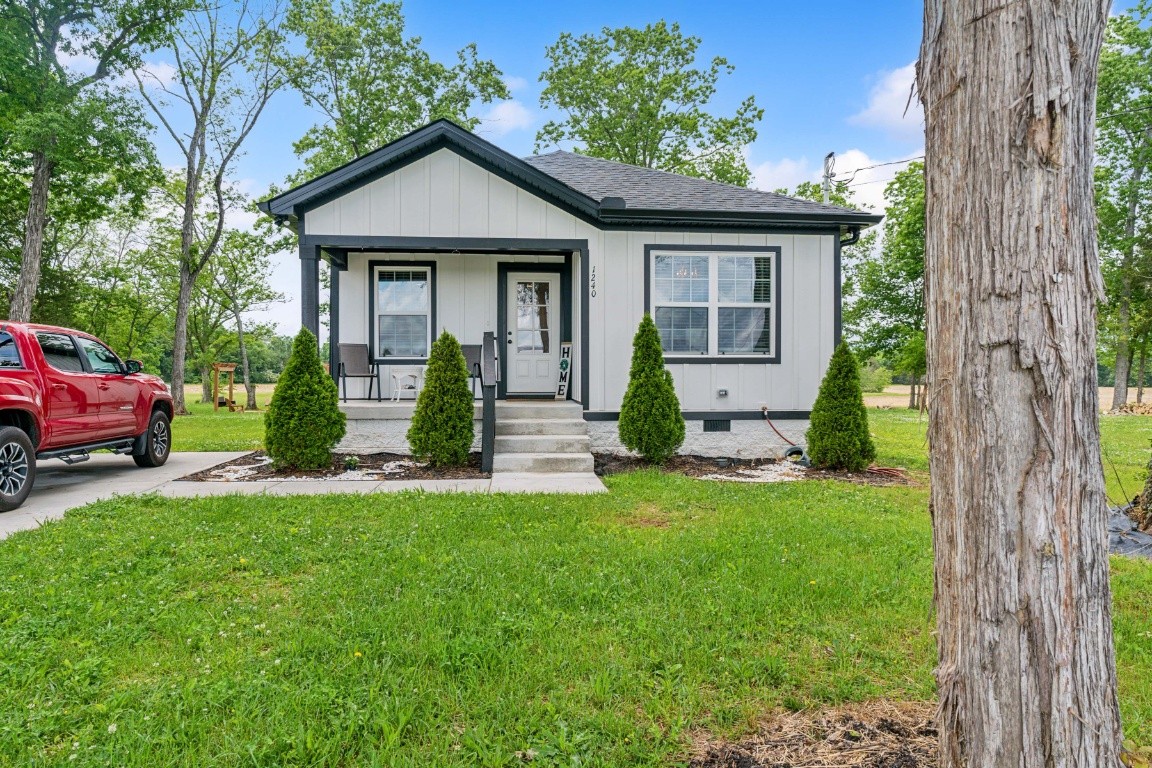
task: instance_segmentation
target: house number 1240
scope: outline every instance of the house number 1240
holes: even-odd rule
[[[590,296],[594,299],[597,295],[597,276],[596,267],[594,264],[591,268],[590,281]]]

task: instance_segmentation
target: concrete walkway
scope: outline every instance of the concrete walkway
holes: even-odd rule
[[[514,493],[559,493],[582,494],[607,492],[600,478],[591,473],[496,473],[489,479],[380,481],[376,480],[228,481],[184,481],[180,478],[238,458],[248,452],[202,452],[198,453],[173,453],[163,468],[138,469],[130,457],[103,453],[94,453],[89,461],[69,466],[57,460],[38,461],[36,482],[28,499],[19,510],[0,514],[0,540],[18,531],[39,527],[42,522],[62,518],[66,510],[119,495],[156,493],[173,498],[228,495],[315,495],[339,493],[383,493],[417,489],[429,492]]]

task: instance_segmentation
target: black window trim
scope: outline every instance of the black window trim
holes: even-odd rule
[[[375,363],[387,365],[423,365],[427,363],[427,356],[420,357],[406,356],[379,356],[378,351],[378,332],[376,306],[377,288],[375,273],[378,268],[403,267],[425,268],[429,269],[430,297],[429,344],[434,343],[437,337],[437,286],[436,261],[427,261],[372,259],[368,261],[367,281],[368,285],[368,325],[369,337],[368,342],[370,359]]]
[[[773,274],[773,304],[774,342],[772,355],[750,355],[746,353],[709,355],[704,354],[688,355],[681,353],[664,353],[665,364],[715,364],[719,363],[740,364],[754,363],[763,364],[780,364],[782,359],[781,346],[782,335],[781,330],[781,295],[782,245],[757,245],[645,244],[644,249],[644,311],[652,314],[652,277],[654,252],[693,252],[706,254],[721,253],[757,253],[774,255]]]

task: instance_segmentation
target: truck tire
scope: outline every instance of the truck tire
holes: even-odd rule
[[[35,480],[36,468],[35,452],[28,436],[23,430],[15,427],[1,427],[0,432],[0,512],[12,511],[21,506],[31,491]]]
[[[147,432],[143,435],[144,452],[138,455],[134,454],[133,459],[138,466],[148,468],[161,466],[167,462],[171,449],[171,436],[170,421],[163,411],[157,410],[152,413]]]

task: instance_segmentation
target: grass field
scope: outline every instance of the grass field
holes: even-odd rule
[[[611,493],[597,497],[424,495],[306,498],[123,499],[73,511],[62,521],[0,543],[0,765],[251,766],[512,766],[531,750],[535,766],[667,766],[681,758],[692,733],[743,734],[773,708],[799,708],[878,698],[925,700],[933,697],[930,528],[926,488],[874,488],[825,481],[748,487],[645,472],[607,478]],[[1122,707],[1129,736],[1152,742],[1152,565],[1116,559],[1112,566]],[[925,470],[923,425],[914,414],[894,410],[871,412],[883,463]],[[1105,419],[1105,441],[1125,483],[1137,484],[1152,417]],[[206,424],[233,417],[204,415]]]
[[[214,410],[211,403],[200,403],[200,387],[185,387],[186,403],[190,414],[176,417],[172,426],[174,451],[248,451],[263,448],[264,412],[271,398],[274,385],[257,385],[257,405],[262,410],[253,412],[230,412],[225,409]],[[242,387],[236,387],[235,400],[243,404],[245,399]]]

